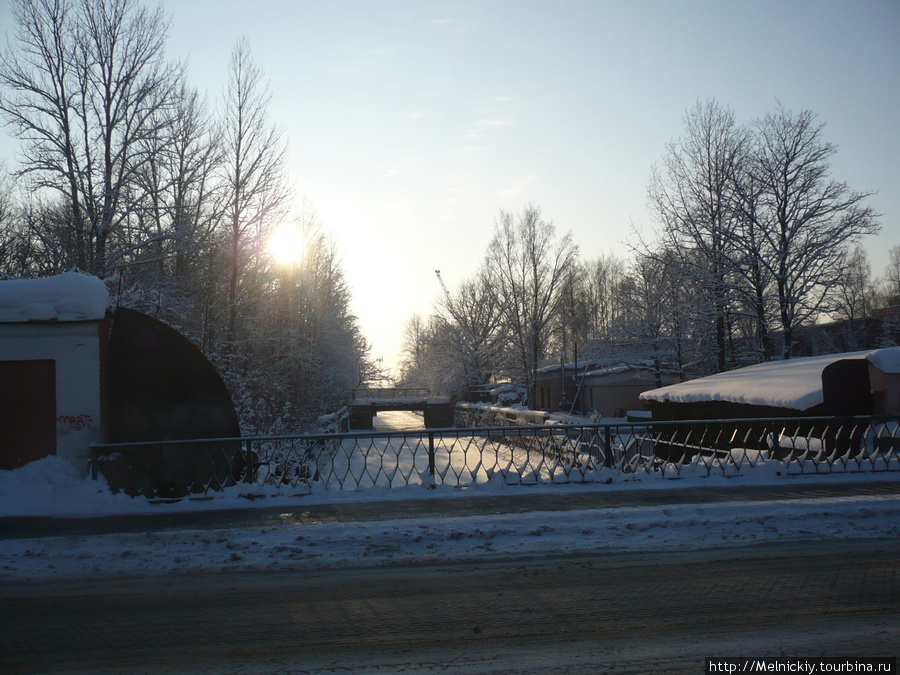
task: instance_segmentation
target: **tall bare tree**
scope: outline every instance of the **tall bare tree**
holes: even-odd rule
[[[433,372],[431,379],[454,384],[459,389],[488,383],[491,377],[501,370],[503,363],[503,351],[501,325],[502,318],[500,302],[496,290],[495,279],[491,269],[483,265],[473,277],[463,281],[454,292],[449,291],[440,280],[444,295],[437,304],[430,344],[432,360],[439,362],[438,369],[443,374],[437,378]],[[444,393],[459,393],[450,390]]]
[[[682,261],[710,299],[715,332],[717,371],[723,371],[727,367],[729,349],[728,316],[734,285],[734,230],[736,225],[731,207],[734,175],[737,167],[743,160],[746,146],[746,133],[736,125],[732,111],[715,101],[696,104],[684,117],[685,131],[681,138],[668,144],[662,168],[654,167],[648,191],[651,203],[661,223],[665,250],[687,252]]]
[[[518,374],[527,384],[530,400],[534,401],[537,369],[545,356],[546,348],[552,338],[552,330],[562,301],[565,284],[577,261],[578,250],[569,232],[559,239],[553,224],[542,219],[539,207],[530,204],[518,215],[502,211],[495,222],[495,233],[488,250],[488,262],[496,275],[496,287],[506,331],[513,346],[519,366]]]
[[[19,175],[32,175],[36,186],[58,191],[70,204],[73,228],[76,238],[76,263],[83,269],[87,268],[83,204],[80,190],[83,150],[80,146],[76,119],[81,102],[81,86],[76,64],[77,11],[73,0],[19,0],[11,5],[16,27],[15,40],[0,56],[0,111],[7,123],[24,144]]]
[[[871,270],[866,252],[859,245],[850,250],[843,252],[836,282],[830,289],[831,299],[831,315],[847,323],[846,332],[847,346],[851,349],[863,347],[862,320],[870,315],[874,294],[874,290],[871,279]]]
[[[228,332],[234,339],[239,310],[248,302],[259,281],[257,273],[267,233],[286,215],[289,193],[285,176],[286,146],[280,130],[268,120],[271,93],[260,69],[252,58],[247,38],[241,38],[234,46],[229,64],[228,79],[223,101],[221,134],[223,142],[223,172],[227,190],[225,216],[228,230],[230,273],[228,284]]]
[[[900,302],[900,245],[896,245],[891,247],[888,251],[889,258],[883,274],[879,278],[877,285],[878,291],[878,302],[883,307],[897,306]]]
[[[623,304],[620,295],[620,286],[625,275],[625,261],[613,254],[605,254],[585,263],[585,272],[584,279],[589,316],[589,330],[587,336],[589,340],[598,341],[608,337],[623,313]]]
[[[416,382],[423,379],[424,354],[426,347],[428,329],[426,320],[419,313],[415,313],[404,323],[403,336],[401,369],[404,380]]]
[[[773,278],[782,335],[782,358],[789,358],[792,354],[795,328],[818,314],[827,298],[828,290],[839,277],[840,263],[847,247],[859,242],[861,237],[878,232],[877,214],[864,203],[872,193],[850,191],[846,183],[833,180],[830,175],[830,160],[838,149],[823,139],[824,124],[816,123],[816,116],[810,111],[792,112],[779,105],[778,109],[756,122],[753,159],[748,172],[759,188],[758,205],[753,215],[758,231],[765,241],[766,254],[760,261]]]
[[[108,251],[109,241],[134,213],[129,191],[136,173],[148,159],[143,141],[158,132],[159,110],[167,105],[178,67],[165,61],[164,44],[168,28],[160,7],[150,12],[135,0],[15,0],[13,11],[17,26],[16,44],[4,53],[0,65],[0,85],[5,92],[0,99],[0,111],[25,145],[21,173],[32,175],[38,188],[49,188],[66,198],[75,235],[78,266],[101,275],[116,264],[117,253]]]

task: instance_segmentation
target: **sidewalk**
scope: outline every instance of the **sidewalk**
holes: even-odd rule
[[[592,488],[580,493],[571,489],[559,494],[544,492],[530,494],[527,486],[510,489],[501,495],[478,495],[436,498],[305,505],[301,503],[278,506],[137,515],[65,518],[47,517],[0,517],[0,539],[147,532],[151,531],[262,527],[287,524],[298,525],[422,518],[456,517],[548,511],[565,511],[733,502],[766,502],[803,499],[831,499],[843,497],[878,495],[900,495],[900,479],[874,482],[836,482],[832,484],[793,484],[757,486],[727,486],[620,490],[605,492]]]

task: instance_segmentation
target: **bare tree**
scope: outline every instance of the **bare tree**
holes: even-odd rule
[[[14,202],[13,195],[13,182],[4,165],[0,161],[0,275],[16,275],[21,274],[22,266],[22,251],[24,240],[22,229],[22,219]]]
[[[450,376],[432,379],[455,383],[456,390],[444,389],[445,393],[461,393],[466,387],[488,383],[491,377],[501,371],[503,363],[502,322],[501,307],[492,270],[486,266],[482,266],[475,276],[462,282],[456,292],[449,292],[437,272],[444,294],[437,307],[433,320],[429,355],[432,361],[439,360],[439,364],[431,364]]]
[[[530,204],[517,216],[502,210],[495,222],[495,233],[488,250],[488,263],[496,273],[496,288],[506,331],[512,344],[519,364],[518,373],[527,384],[531,401],[533,401],[537,370],[550,342],[555,319],[559,310],[566,281],[576,263],[578,250],[569,233],[558,239],[554,225],[542,219],[539,208]]]
[[[284,171],[286,147],[280,130],[268,121],[269,106],[271,97],[267,84],[263,82],[261,71],[252,58],[248,41],[242,37],[233,49],[229,66],[229,77],[224,97],[221,133],[223,141],[223,171],[227,192],[225,214],[228,229],[230,272],[228,284],[228,333],[234,339],[239,310],[256,288],[259,280],[256,274],[267,232],[285,216],[289,194]]]
[[[836,147],[822,138],[823,124],[817,124],[815,115],[808,110],[795,114],[780,106],[756,123],[754,157],[748,171],[759,188],[758,206],[752,216],[765,243],[766,255],[760,261],[773,279],[783,340],[782,358],[791,357],[795,328],[818,314],[826,299],[828,290],[837,280],[844,251],[864,236],[878,232],[877,215],[864,201],[873,193],[852,192],[845,183],[831,179],[829,159],[836,153]]]
[[[427,322],[420,314],[415,313],[404,323],[402,350],[402,357],[401,368],[404,380],[411,381],[418,381],[422,379],[422,375],[427,338]]]
[[[74,36],[78,30],[74,0],[19,0],[11,5],[17,28],[15,48],[11,44],[0,58],[0,111],[13,131],[25,144],[20,174],[33,174],[37,187],[46,187],[57,191],[67,199],[71,209],[79,267],[86,269],[85,232],[80,184],[83,150],[78,144],[76,119],[81,102],[81,88],[76,66],[76,46]]]
[[[859,245],[850,250],[843,252],[836,282],[830,289],[832,309],[831,313],[834,317],[847,323],[847,345],[851,350],[862,347],[862,320],[870,315],[874,293],[871,278],[871,270],[866,253]]]
[[[895,245],[888,250],[889,260],[886,266],[883,274],[879,279],[877,284],[878,298],[879,304],[883,307],[890,307],[900,305],[900,245]]]
[[[18,48],[4,52],[0,66],[0,85],[8,92],[0,100],[0,111],[26,146],[21,173],[32,175],[37,188],[48,188],[65,197],[70,211],[80,266],[100,275],[116,262],[107,249],[109,240],[133,214],[134,205],[130,200],[130,189],[136,173],[147,159],[142,141],[159,132],[157,111],[166,106],[178,67],[170,65],[163,59],[167,27],[161,7],[152,12],[140,6],[137,0],[17,0],[14,6]]]
[[[585,263],[586,273],[584,278],[589,315],[589,326],[588,339],[600,340],[608,336],[623,314],[623,304],[620,295],[620,287],[625,275],[625,261],[613,254],[605,254]]]
[[[676,372],[683,380],[688,363],[698,368],[706,344],[710,343],[708,322],[696,320],[699,314],[695,304],[702,302],[690,269],[686,270],[682,265],[683,253],[671,250],[660,250],[636,256],[620,286],[620,291],[627,310],[617,328],[622,338],[621,353],[629,355],[634,363],[649,362],[657,387],[662,386],[662,376],[665,371]]]
[[[650,200],[662,225],[662,234],[665,250],[686,251],[683,262],[711,300],[712,318],[714,323],[718,372],[726,368],[729,350],[728,317],[734,283],[734,237],[735,221],[731,207],[735,167],[743,161],[747,134],[735,124],[733,112],[714,101],[697,104],[684,115],[685,133],[679,140],[668,144],[662,169],[654,167],[648,192]]]
[[[768,242],[761,229],[758,211],[763,188],[754,177],[751,170],[752,162],[748,157],[734,168],[732,202],[736,225],[732,233],[734,244],[734,271],[741,282],[736,286],[737,301],[743,310],[739,312],[750,319],[750,327],[746,332],[747,341],[755,361],[766,361],[774,356],[770,327],[772,274],[763,261],[769,256]]]

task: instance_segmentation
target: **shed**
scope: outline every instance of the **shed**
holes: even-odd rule
[[[641,393],[641,400],[649,403],[655,420],[674,420],[835,415],[900,414],[900,347],[886,348],[762,363]]]
[[[554,412],[563,407],[584,413],[596,413],[606,416],[623,417],[628,410],[645,410],[649,405],[640,399],[640,395],[655,385],[655,375],[640,364],[621,364],[610,366],[602,366],[594,361],[576,365],[572,364],[546,366],[538,371],[536,390],[536,409]],[[663,373],[663,384],[671,384],[677,381],[677,377],[670,373]]]
[[[105,284],[96,277],[71,272],[44,279],[0,281],[0,469],[12,469],[48,455],[57,454],[86,469],[89,458],[88,444],[101,440],[104,417],[101,365],[107,347],[108,321],[106,316],[109,297]]]
[[[748,439],[754,439],[762,446],[768,443],[766,418],[836,417],[879,414],[900,415],[900,347],[887,348],[762,363],[642,393],[641,399],[650,404],[654,423],[676,420],[723,420],[722,425],[703,423],[684,426],[679,433],[696,438],[711,435],[729,447],[734,440],[748,447]],[[795,435],[821,435],[826,447],[844,450],[861,448],[860,430],[855,425],[817,428],[815,423],[798,420],[797,424],[784,426],[780,432],[788,438]],[[685,456],[686,446],[673,443],[657,443],[655,453],[664,458]],[[777,452],[786,454],[797,449],[790,443],[789,451],[778,447]]]
[[[91,443],[231,438],[241,436],[237,416],[226,386],[205,356],[175,329],[147,315],[124,307],[109,311],[109,294],[101,279],[71,271],[53,278],[0,281],[0,469],[12,469],[53,453],[64,457],[87,474]],[[177,495],[191,486],[226,484],[240,469],[237,443],[217,443],[188,450],[171,445],[105,462],[101,468],[113,487],[132,493]]]

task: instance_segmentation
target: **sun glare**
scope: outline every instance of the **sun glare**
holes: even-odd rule
[[[293,226],[284,226],[274,231],[269,238],[269,250],[277,262],[284,264],[290,264],[299,262],[303,256],[304,248],[304,240],[303,235],[299,229]]]

